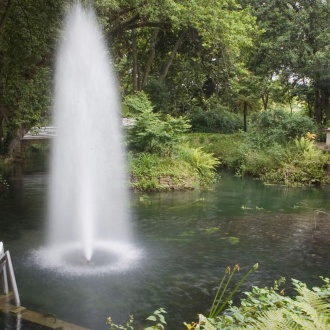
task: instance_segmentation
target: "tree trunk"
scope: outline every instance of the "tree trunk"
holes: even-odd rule
[[[10,14],[14,4],[14,0],[8,0],[7,5],[5,11],[2,16],[0,22],[0,39],[1,37],[2,32],[4,29],[4,27],[6,23],[9,18]]]
[[[262,101],[263,105],[264,111],[266,111],[268,107],[269,95],[269,91],[265,91],[261,96]]]
[[[244,126],[244,132],[247,132],[247,102],[244,102],[243,112]]]
[[[323,99],[324,103],[325,119],[325,124],[327,124],[330,120],[330,106],[329,93],[330,91],[328,89],[324,89],[324,93]]]
[[[154,31],[152,36],[150,40],[150,54],[146,64],[145,73],[144,71],[143,79],[141,85],[141,89],[143,90],[148,80],[149,74],[151,70],[151,66],[155,56],[155,53],[156,41],[160,28],[156,28]]]
[[[133,52],[132,56],[133,64],[133,90],[136,91],[138,90],[138,68],[137,57],[138,59],[137,52],[137,44],[136,35],[136,31],[134,28],[132,31],[132,46]]]
[[[321,125],[322,123],[322,116],[321,99],[320,90],[316,89],[315,96],[314,110],[315,120],[318,125]]]
[[[21,144],[20,146],[20,141],[27,132],[29,130],[26,128],[18,128],[14,137],[10,144],[8,149],[8,153],[10,156],[14,156],[15,154],[19,155],[20,154],[20,150]]]
[[[183,41],[183,40],[185,33],[186,32],[182,32],[179,38],[176,42],[172,51],[169,59],[164,69],[162,74],[160,76],[160,80],[164,80],[168,73],[168,71],[170,67],[172,64],[177,52]]]
[[[1,142],[4,136],[4,132],[3,127],[4,116],[0,113],[0,145],[1,143]]]

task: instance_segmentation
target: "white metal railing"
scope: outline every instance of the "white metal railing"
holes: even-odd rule
[[[20,300],[17,286],[10,254],[9,250],[5,252],[4,247],[2,242],[0,242],[0,274],[2,278],[3,290],[4,294],[8,295],[9,293],[8,276],[9,275],[10,284],[13,291],[16,308],[20,306]]]

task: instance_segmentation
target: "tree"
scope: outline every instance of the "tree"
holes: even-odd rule
[[[187,92],[190,86],[203,91],[203,85],[210,76],[216,83],[218,76],[228,76],[230,71],[240,60],[242,50],[252,45],[252,35],[255,29],[253,17],[249,13],[249,9],[243,10],[233,0],[223,0],[212,3],[206,0],[196,1],[189,0],[185,1],[167,0],[150,2],[142,0],[132,1],[98,1],[98,9],[107,27],[109,39],[112,43],[115,57],[120,78],[127,93],[133,90],[145,90],[150,81],[157,79],[169,87],[174,94],[178,94],[178,88],[182,93]],[[195,80],[198,71],[199,77],[198,81]]]
[[[7,0],[2,0],[0,12],[0,142],[3,150],[5,144],[9,145],[9,152],[13,151],[17,142],[29,128],[44,119],[51,106],[51,91],[52,61],[54,54],[54,49],[63,12],[64,1],[60,0],[55,3],[50,0],[23,1]]]
[[[253,14],[257,17],[258,25],[263,32],[257,41],[255,51],[249,62],[249,69],[266,82],[269,77],[274,76],[282,83],[282,98],[289,97],[289,101],[294,95],[305,102],[308,108],[313,110],[313,116],[317,123],[321,124],[326,120],[330,119],[330,105],[329,101],[330,93],[330,61],[328,56],[330,48],[330,6],[329,1],[315,0],[290,1],[278,0],[263,2],[252,0],[241,0],[243,7],[250,6]],[[266,95],[269,99],[270,89],[266,90]]]

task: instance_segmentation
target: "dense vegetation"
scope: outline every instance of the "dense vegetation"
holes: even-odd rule
[[[127,129],[128,159],[134,188],[143,190],[188,189],[206,186],[216,180],[215,168],[222,165],[239,175],[252,175],[270,184],[301,185],[313,185],[330,184],[330,156],[316,147],[315,141],[324,141],[324,128],[330,124],[330,2],[319,0],[284,1],[232,0],[184,0],[147,1],[143,0],[90,0],[95,9],[113,56],[113,61],[118,75],[123,103],[123,115],[134,118],[135,124]],[[32,1],[0,0],[0,154],[7,156],[12,154],[20,138],[33,126],[48,124],[51,118],[53,67],[56,47],[64,14],[71,1],[36,0]],[[224,329],[235,326],[265,329],[265,323],[275,320],[299,329],[316,320],[315,328],[322,329],[323,323],[329,325],[329,304],[323,304],[323,299],[329,299],[329,280],[325,279],[325,286],[311,291],[298,281],[294,283],[300,296],[293,299],[278,294],[276,288],[264,289],[254,288],[241,303],[241,308],[231,307],[228,313],[214,319],[201,317],[202,324],[189,324],[187,328]],[[150,319],[162,322],[161,310]],[[0,191],[7,184],[0,177]]]
[[[128,132],[129,159],[135,188],[141,189],[167,189],[174,186],[178,189],[202,186],[214,181],[214,168],[220,162],[240,175],[251,174],[267,182],[293,185],[312,184],[327,184],[329,180],[329,158],[315,147],[310,134],[317,133],[316,141],[324,141],[324,128],[330,124],[330,62],[328,54],[330,49],[330,5],[328,1],[290,1],[280,0],[264,2],[249,0],[193,1],[95,0],[82,2],[91,3],[95,9],[113,56],[113,61],[118,75],[123,102],[123,115],[135,118],[137,125]],[[0,154],[11,155],[23,134],[33,126],[48,124],[51,118],[53,66],[57,41],[61,30],[63,17],[71,1],[34,1],[0,0]],[[197,133],[230,134],[224,138],[232,146],[231,150],[211,150],[208,145],[182,144],[181,135],[188,131]],[[217,161],[210,152],[221,158]],[[142,108],[138,109],[138,99]]]
[[[239,271],[239,267],[237,264],[232,270],[227,266],[224,277],[221,281],[214,300],[208,315],[199,314],[199,320],[191,323],[183,322],[182,329],[195,330],[212,330],[249,329],[268,330],[272,329],[303,330],[307,329],[324,330],[329,329],[330,319],[330,311],[329,307],[330,291],[330,279],[321,277],[324,286],[309,289],[306,284],[294,279],[291,280],[294,288],[297,293],[296,297],[290,297],[285,294],[285,290],[282,285],[285,283],[285,277],[275,281],[273,287],[268,287],[260,288],[254,285],[251,291],[244,292],[245,297],[241,299],[239,306],[234,306],[230,299],[234,293],[238,285],[230,292],[227,300],[223,295],[235,272]],[[148,330],[156,329],[163,330],[167,328],[166,317],[166,311],[161,307],[145,320],[152,325],[143,329]],[[132,315],[126,325],[116,325],[109,316],[107,322],[110,326],[110,330],[134,330],[134,319]],[[240,282],[248,275],[247,273]],[[249,272],[254,270],[256,265]]]

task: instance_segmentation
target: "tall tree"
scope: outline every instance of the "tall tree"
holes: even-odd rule
[[[158,79],[164,82],[175,79],[176,84],[193,83],[194,73],[188,71],[184,76],[180,68],[188,63],[191,69],[199,69],[203,77],[199,83],[200,89],[212,70],[214,77],[219,69],[219,61],[224,71],[237,64],[244,48],[251,46],[252,42],[252,34],[255,30],[254,19],[249,13],[248,9],[243,10],[234,0],[223,0],[212,2],[205,0],[195,1],[191,0],[183,1],[174,0],[150,1],[141,0],[131,1],[120,0],[116,1],[99,0],[97,2],[99,12],[106,24],[109,38],[111,40],[118,67],[119,74],[126,87],[130,78],[133,88],[144,89],[151,79]],[[135,79],[139,79],[139,83],[133,83]],[[174,88],[173,82],[168,85]],[[131,74],[134,68],[133,80]]]
[[[275,77],[282,82],[284,99],[287,95],[296,96],[305,101],[309,109],[313,109],[313,116],[318,124],[330,119],[330,105],[329,101],[330,91],[330,61],[328,56],[330,48],[330,6],[329,1],[319,0],[304,0],[298,1],[278,0],[261,2],[256,0],[241,0],[242,6],[251,6],[253,14],[257,17],[258,26],[264,31],[256,44],[255,51],[250,61],[250,69],[263,80],[269,82],[268,88],[264,89],[268,98],[274,79],[270,80],[266,77]]]
[[[53,1],[49,0],[21,1],[9,0],[1,0],[0,13],[0,117],[0,142],[3,151],[5,142],[9,143],[10,152],[14,150],[16,143],[29,128],[39,122],[50,109],[51,79],[52,60],[61,19],[63,12],[64,0]]]

